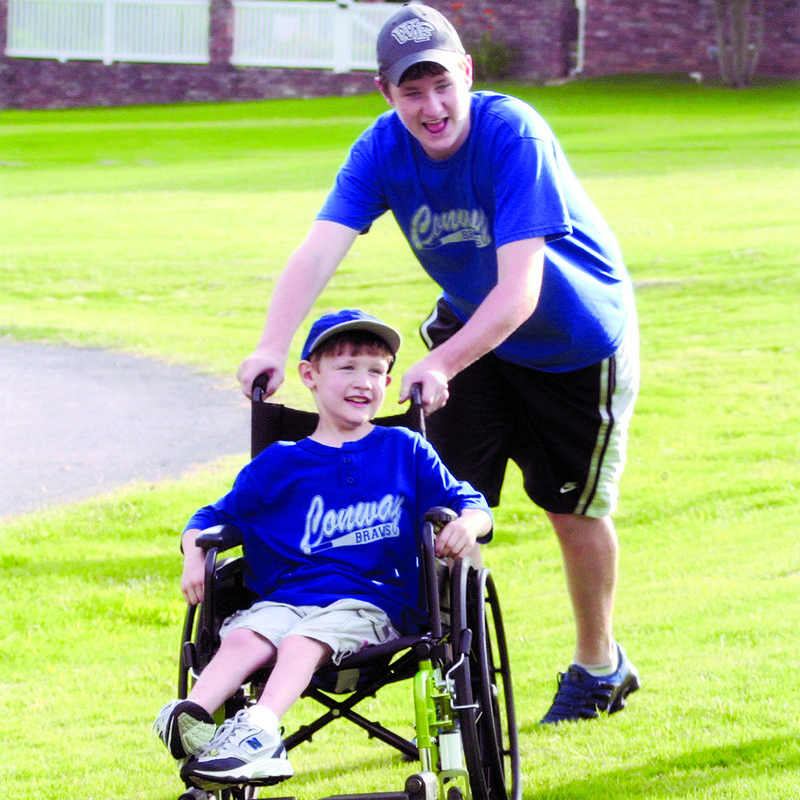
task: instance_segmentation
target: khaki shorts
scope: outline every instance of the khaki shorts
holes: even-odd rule
[[[347,598],[324,607],[316,606],[295,606],[268,601],[260,601],[247,609],[236,612],[225,620],[220,630],[221,639],[237,627],[254,631],[277,647],[283,638],[289,635],[302,636],[322,642],[331,648],[333,664],[338,664],[345,657],[361,650],[366,646],[380,644],[398,638],[399,634],[384,611],[368,603]]]

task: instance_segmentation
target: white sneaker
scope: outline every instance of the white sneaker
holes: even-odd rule
[[[242,784],[271,785],[292,776],[294,772],[279,732],[266,730],[252,722],[248,710],[244,709],[221,725],[214,738],[192,759],[187,762],[181,773],[183,778],[203,788]]]
[[[162,708],[153,725],[153,730],[161,739],[174,758],[180,760],[198,752],[211,741],[217,729],[216,724],[210,714],[198,704],[187,700],[173,700]]]

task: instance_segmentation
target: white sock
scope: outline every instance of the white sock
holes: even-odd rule
[[[574,663],[584,669],[592,675],[596,677],[603,677],[611,675],[619,668],[619,657],[617,649],[615,645],[613,655],[613,660],[609,663],[594,665],[582,663],[576,659]]]
[[[256,725],[268,732],[277,734],[279,730],[279,719],[273,711],[265,706],[256,704],[248,709],[250,720]]]

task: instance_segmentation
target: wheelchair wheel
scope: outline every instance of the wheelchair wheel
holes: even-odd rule
[[[520,763],[509,658],[499,601],[494,582],[487,568],[476,569],[467,562],[456,562],[452,575],[453,592],[452,596],[454,649],[459,647],[461,632],[468,628],[471,633],[471,641],[465,665],[455,672],[456,704],[459,708],[459,717],[465,758],[474,800],[521,800]]]

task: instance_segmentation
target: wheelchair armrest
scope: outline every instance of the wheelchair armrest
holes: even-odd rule
[[[196,537],[195,544],[206,552],[213,547],[217,548],[220,552],[228,550],[240,545],[243,543],[243,534],[237,526],[231,523],[218,525],[204,530]]]
[[[449,508],[440,506],[431,509],[424,515],[424,521],[429,522],[433,525],[434,535],[438,534],[442,527],[449,522],[457,518],[457,514]],[[478,544],[486,544],[492,540],[493,532],[491,529],[487,534],[478,538]]]

